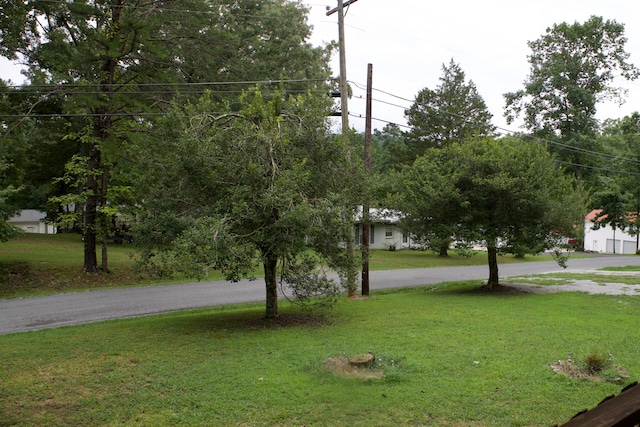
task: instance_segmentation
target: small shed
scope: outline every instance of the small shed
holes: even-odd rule
[[[7,222],[22,229],[27,233],[44,234],[56,234],[56,228],[51,224],[46,224],[46,213],[35,209],[25,209],[20,211],[13,217],[9,218]]]

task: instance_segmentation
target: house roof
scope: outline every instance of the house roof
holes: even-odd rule
[[[605,215],[599,215],[602,213],[602,209],[594,209],[585,217],[585,221],[598,222],[602,221],[607,218],[608,215],[604,214]],[[637,216],[637,213],[633,212],[629,212],[627,215],[627,219],[634,222]]]
[[[603,219],[606,218],[606,215],[600,216],[600,213],[603,211],[600,209],[595,209],[590,212],[590,213],[586,215],[585,220],[595,222]]]

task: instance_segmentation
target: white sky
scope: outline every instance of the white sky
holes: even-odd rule
[[[353,86],[355,96],[350,100],[349,113],[365,116],[364,98],[368,63],[373,64],[373,87],[413,101],[419,90],[426,87],[433,89],[440,84],[443,63],[448,64],[452,58],[475,84],[493,116],[493,121],[496,126],[514,131],[520,130],[517,123],[508,126],[503,116],[504,100],[502,94],[520,90],[529,72],[527,57],[531,52],[526,42],[542,37],[547,28],[562,22],[583,22],[595,15],[625,24],[626,50],[632,55],[628,60],[640,68],[640,0],[460,0],[438,1],[416,0],[360,0],[348,7],[345,19],[347,70],[347,80],[362,84],[363,90]],[[337,13],[326,17],[326,6],[337,7],[337,0],[308,0],[302,1],[312,9],[308,21],[315,28],[311,42],[315,45],[338,38]],[[598,118],[620,118],[640,109],[640,79],[629,83],[620,77],[614,84],[629,90],[626,103],[621,107],[612,103],[598,105]],[[373,101],[373,117],[405,125],[404,109]],[[374,91],[373,98],[407,107],[412,103]],[[350,125],[359,130],[364,130],[364,119],[350,117]],[[331,65],[335,75],[340,72],[337,51]],[[373,120],[373,127],[381,129],[386,123]]]
[[[363,118],[350,117],[350,125],[361,131],[364,129],[366,71],[368,62],[373,64],[373,88],[411,100],[424,87],[435,88],[439,83],[443,63],[448,64],[452,58],[475,84],[493,116],[493,121],[496,126],[518,132],[517,124],[507,125],[503,117],[503,94],[521,89],[529,71],[527,41],[535,40],[545,33],[546,28],[561,22],[584,22],[593,14],[625,24],[626,49],[631,55],[629,61],[640,67],[640,0],[461,0],[438,1],[416,0],[359,0],[346,9],[345,24],[348,80],[362,85],[362,89],[352,84],[354,96],[350,101],[349,112]],[[316,45],[338,38],[337,14],[326,17],[326,6],[337,7],[337,0],[303,0],[311,9],[308,22],[314,27],[311,42]],[[598,105],[598,118],[620,118],[640,109],[640,80],[628,82],[621,78],[614,83],[630,91],[626,102],[621,108],[612,103]],[[373,117],[404,125],[404,110],[412,103],[374,91]],[[18,68],[0,57],[0,78],[18,83],[23,81]],[[331,65],[336,76],[339,71],[337,50]],[[386,123],[374,120],[373,127],[381,129]],[[402,107],[387,105],[380,101],[396,104]]]

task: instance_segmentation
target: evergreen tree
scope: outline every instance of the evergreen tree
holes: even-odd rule
[[[424,88],[418,94],[413,105],[404,112],[412,129],[405,134],[407,151],[403,160],[407,165],[424,153],[428,147],[441,147],[454,143],[459,143],[470,137],[477,136],[491,136],[495,131],[495,127],[491,123],[492,116],[472,80],[466,81],[464,71],[452,59],[448,66],[442,65],[443,74],[440,78],[440,84],[434,89]]]

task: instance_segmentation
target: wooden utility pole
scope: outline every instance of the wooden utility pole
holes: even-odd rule
[[[368,193],[365,188],[363,205],[362,220],[363,228],[362,257],[363,261],[362,266],[362,296],[369,296],[369,260],[370,238],[370,209]],[[366,110],[364,145],[364,156],[365,178],[368,182],[370,176],[371,166],[371,160],[370,149],[371,145],[372,119],[372,64],[368,64],[367,73]]]
[[[347,83],[346,60],[346,52],[344,30],[344,7],[356,2],[358,0],[348,0],[345,2],[338,0],[338,7],[328,11],[325,15],[329,16],[336,12],[338,13],[339,41],[339,55],[340,67],[339,86],[341,102],[342,136],[346,143],[346,140],[349,127],[348,110],[348,94]],[[353,225],[347,244],[347,250],[351,265],[347,273],[347,287],[349,296],[355,296],[357,286],[356,281],[357,274],[355,262],[355,247]]]
[[[338,7],[330,10],[326,13],[327,17],[338,11],[339,50],[339,65],[340,69],[339,84],[341,103],[342,135],[345,135],[349,127],[348,110],[348,94],[347,83],[346,60],[346,52],[344,28],[344,5],[343,0],[338,0]],[[347,6],[358,0],[346,1]]]

